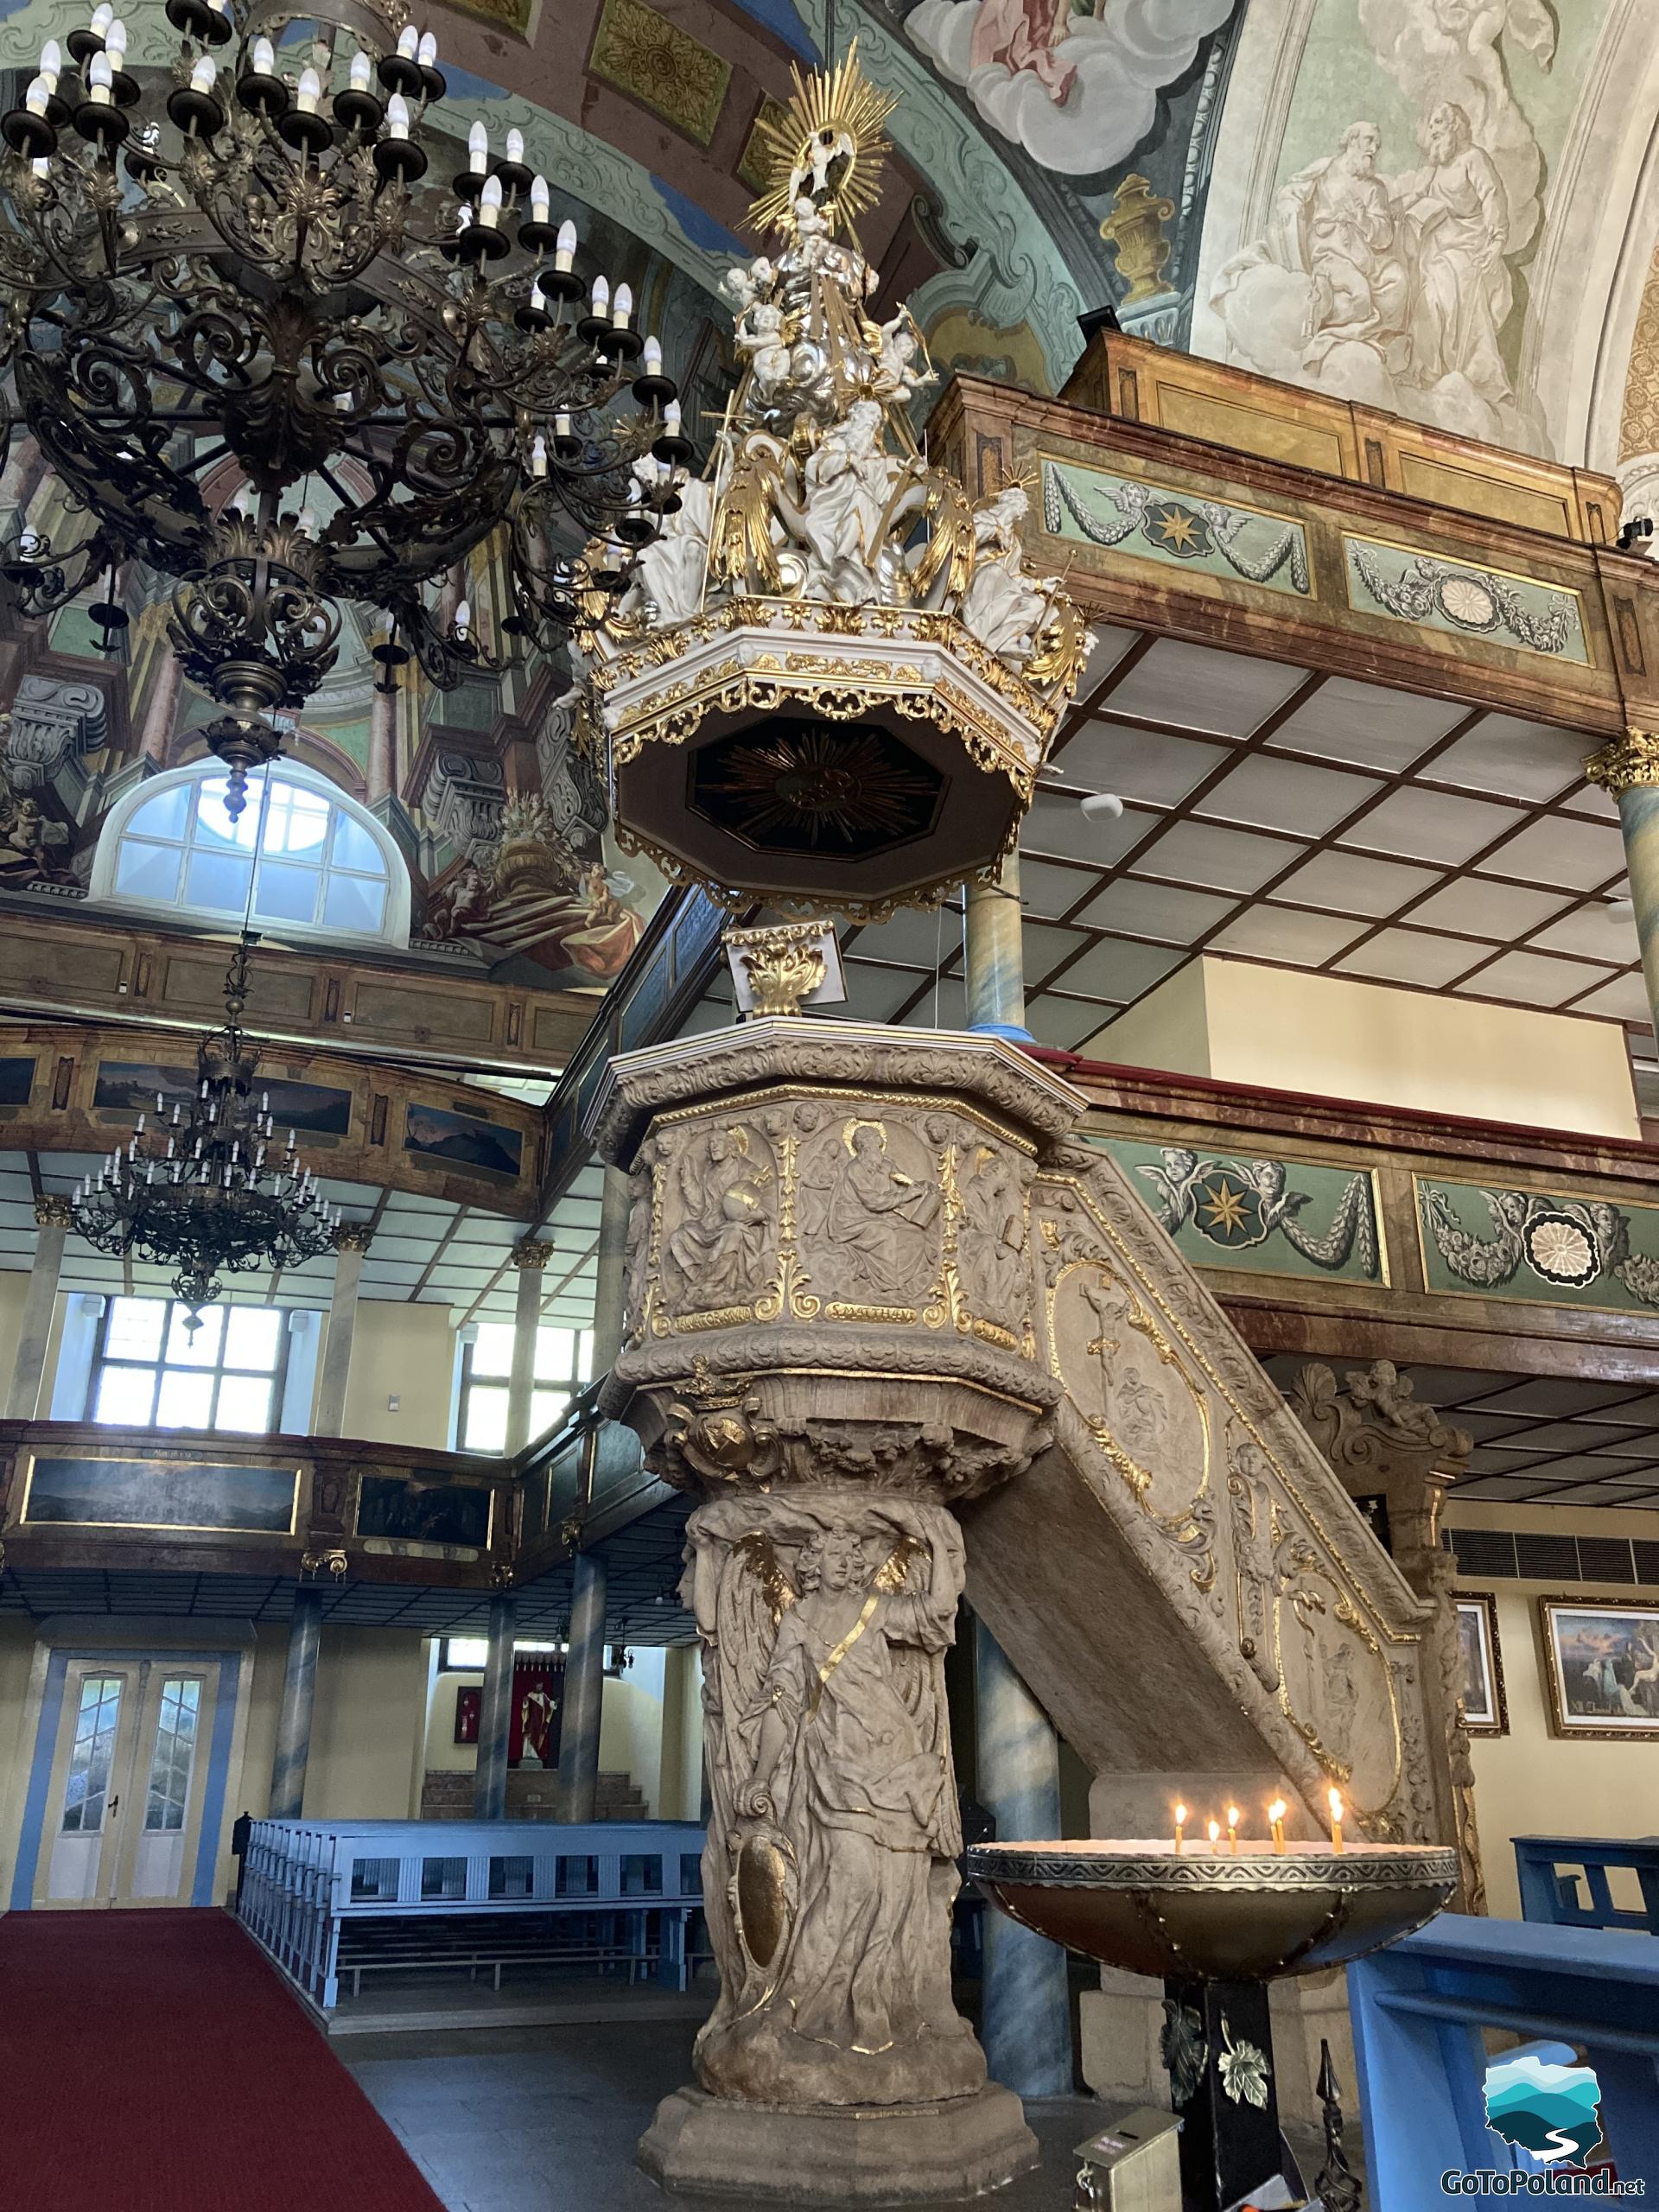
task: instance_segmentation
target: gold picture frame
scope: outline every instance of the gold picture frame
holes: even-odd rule
[[[1482,1591],[1453,1591],[1463,1662],[1463,1705],[1465,1730],[1472,1737],[1502,1737],[1510,1732],[1498,1630],[1496,1593]],[[1471,1700],[1471,1688],[1478,1693]]]
[[[1548,1691],[1551,1732],[1562,1739],[1659,1742],[1659,1603],[1543,1596],[1537,1600],[1543,1668]]]

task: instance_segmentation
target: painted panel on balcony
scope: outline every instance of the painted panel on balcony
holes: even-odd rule
[[[1042,463],[1043,524],[1047,532],[1065,541],[1267,588],[1292,596],[1312,595],[1306,535],[1300,523],[1278,515],[1108,473],[1104,470],[1045,459]]]
[[[0,1116],[8,1109],[12,1109],[12,1116],[28,1106],[31,1095],[35,1061],[33,1056],[7,1056],[0,1058]]]
[[[174,1458],[35,1455],[24,1473],[22,1524],[287,1535],[293,1532],[299,1474],[294,1465],[268,1466],[207,1463]]]
[[[1415,1178],[1426,1282],[1432,1292],[1611,1310],[1643,1311],[1659,1306],[1659,1206],[1629,1205]]]
[[[1153,1215],[1188,1259],[1200,1266],[1257,1274],[1387,1284],[1387,1263],[1373,1179],[1369,1173],[1276,1157],[1239,1155],[1115,1138],[1093,1140],[1112,1154]]]
[[[1350,603],[1358,612],[1382,615],[1416,627],[1588,665],[1589,657],[1579,594],[1472,564],[1368,538],[1345,537],[1344,543]]]
[[[383,1539],[391,1542],[482,1548],[489,1541],[492,1492],[488,1488],[457,1484],[441,1475],[408,1478],[367,1475],[361,1481],[356,1526],[359,1537]]]
[[[105,1058],[99,1063],[92,1100],[93,1111],[100,1116],[124,1121],[144,1113],[168,1112],[177,1104],[187,1116],[200,1080],[195,1069],[184,1066]],[[349,1090],[262,1076],[257,1080],[279,1129],[292,1128],[308,1138],[346,1136],[350,1131],[353,1095]]]

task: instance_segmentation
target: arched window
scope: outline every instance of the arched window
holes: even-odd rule
[[[373,817],[324,779],[289,761],[250,778],[245,810],[233,821],[226,810],[227,775],[216,761],[207,760],[155,777],[118,802],[101,832],[89,887],[91,898],[135,911],[192,915],[239,923],[251,904],[252,925],[269,935],[407,944],[410,888],[406,868],[390,837]]]

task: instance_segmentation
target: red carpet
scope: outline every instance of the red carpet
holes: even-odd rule
[[[263,1955],[224,1912],[200,1910],[10,1914],[0,1919],[0,2205],[5,2212],[442,2212],[441,2202]]]

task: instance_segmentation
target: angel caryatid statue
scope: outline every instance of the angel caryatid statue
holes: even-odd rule
[[[704,1885],[722,1993],[697,2044],[698,2077],[712,2094],[771,2103],[891,2104],[974,2094],[986,2082],[984,2056],[950,1995],[950,1924],[961,1841],[943,1670],[963,1582],[963,1539],[945,1509],[918,1498],[804,1488],[759,1497],[723,1497],[699,1509],[688,1525],[687,1592],[704,1640],[706,1717],[712,1800]]]

